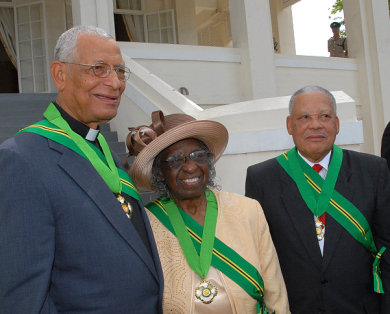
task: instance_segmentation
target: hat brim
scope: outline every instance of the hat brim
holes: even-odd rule
[[[228,132],[224,125],[218,122],[209,120],[195,120],[180,125],[163,133],[147,145],[136,157],[130,169],[130,174],[136,185],[139,189],[148,190],[152,190],[151,179],[152,166],[155,158],[161,151],[180,140],[192,138],[202,141],[208,148],[214,157],[214,162],[216,162],[222,155],[228,143]]]

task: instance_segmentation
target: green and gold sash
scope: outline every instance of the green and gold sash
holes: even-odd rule
[[[89,160],[85,154],[74,141],[68,133],[61,128],[57,126],[45,119],[27,127],[21,130],[17,133],[29,132],[34,133],[47,138],[51,140],[67,147],[86,159]],[[120,186],[114,187],[118,190],[112,192],[117,193],[121,191],[136,199],[140,201],[141,199],[138,190],[135,185],[128,173],[121,169],[115,166],[118,173],[120,182]],[[87,140],[83,139],[89,150],[92,149],[95,154],[99,158],[99,162],[107,166],[107,162],[106,158],[100,150]],[[108,146],[102,134],[99,134],[99,142],[103,142],[107,149],[105,149],[109,151]],[[55,106],[51,104],[49,107],[53,108]],[[108,184],[111,189],[110,185]]]
[[[257,313],[262,314],[266,314],[267,312],[263,298],[264,296],[264,284],[261,276],[257,269],[243,258],[236,252],[217,238],[215,237],[211,264],[239,285],[253,298],[257,300]],[[170,199],[162,198],[164,199],[158,199],[150,203],[146,206],[172,234],[177,236],[168,216],[166,206],[171,206],[170,202],[175,202]],[[179,211],[184,221],[186,227],[199,256],[200,252],[202,241],[203,227],[190,216],[182,210]],[[215,198],[214,194],[210,191],[213,197]]]
[[[300,157],[295,147],[276,158],[279,163],[283,168],[296,183],[302,197],[313,214],[318,217],[325,212],[330,215],[374,256],[373,270],[374,284],[374,291],[378,293],[384,293],[380,276],[379,262],[382,255],[387,248],[383,247],[378,251],[375,245],[371,229],[366,219],[358,208],[334,189],[341,166],[343,154],[342,149],[334,144],[333,149],[332,157],[327,175],[325,180]]]

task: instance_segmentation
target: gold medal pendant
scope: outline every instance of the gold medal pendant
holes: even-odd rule
[[[195,294],[196,298],[203,302],[205,304],[210,304],[213,300],[216,295],[217,297],[218,291],[217,287],[216,287],[208,281],[204,279],[203,280],[195,290]]]
[[[131,219],[133,211],[133,209],[130,203],[126,201],[124,197],[119,194],[117,195],[117,199],[121,205],[123,210],[128,218],[129,219]]]
[[[325,226],[318,218],[315,222],[315,227],[318,241],[320,241],[324,239],[324,232]]]

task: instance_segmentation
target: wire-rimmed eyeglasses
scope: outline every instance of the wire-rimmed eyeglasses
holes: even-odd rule
[[[166,160],[162,160],[162,162],[164,162],[168,164],[169,168],[174,169],[176,169],[180,167],[189,160],[191,160],[199,164],[204,164],[208,162],[208,160],[212,155],[213,154],[204,150],[198,150],[200,151],[195,151],[189,154],[189,156],[185,156],[181,154],[168,157]]]
[[[117,76],[120,81],[125,81],[129,78],[130,74],[130,70],[128,67],[124,66],[112,67],[108,64],[104,62],[100,61],[93,64],[73,63],[74,62],[60,61],[63,63],[90,67],[93,71],[93,72],[96,77],[103,78],[108,77],[112,69],[116,72]]]

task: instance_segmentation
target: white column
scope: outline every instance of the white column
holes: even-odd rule
[[[241,49],[242,53],[242,73],[241,88],[244,92],[244,97],[246,100],[276,96],[276,87],[272,30],[269,0],[229,0],[231,23],[233,42],[233,46]]]
[[[278,10],[277,18],[279,33],[279,46],[280,50],[279,50],[281,54],[287,54],[294,55],[296,54],[295,45],[295,40],[293,23],[293,19],[291,6],[286,7],[286,8]]]
[[[357,102],[361,107],[364,130],[364,142],[363,151],[378,154],[380,153],[381,138],[385,126],[390,119],[390,31],[389,10],[387,0],[344,0],[344,11],[348,41],[349,57],[357,58],[359,67],[359,98]]]
[[[295,55],[296,53],[295,46],[295,42],[293,22],[292,12],[291,5],[281,9],[280,1],[269,0],[270,5],[272,24],[273,36],[278,43],[278,53],[284,54]]]
[[[378,61],[378,67],[377,65],[379,80],[379,89],[381,100],[381,105],[384,113],[381,117],[381,122],[387,124],[390,119],[390,47],[390,25],[388,1],[384,0],[380,1],[374,0],[376,1],[371,0],[372,6],[373,24],[375,40],[376,40],[376,57]]]
[[[113,36],[115,37],[114,15],[113,10],[113,0],[72,0],[72,5],[73,25],[91,25],[99,27],[103,29]]]

